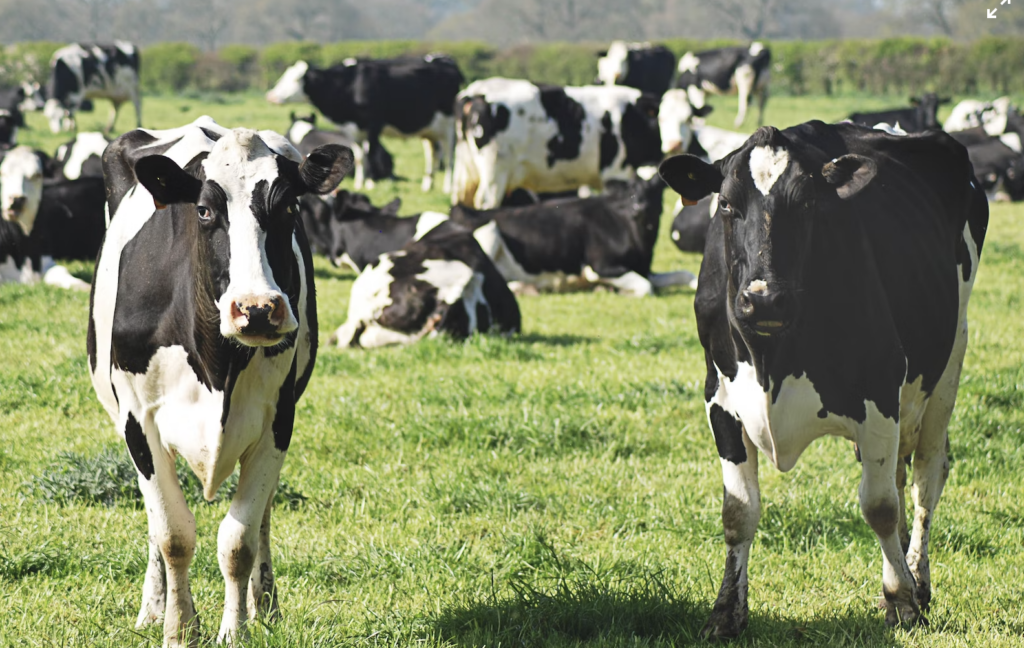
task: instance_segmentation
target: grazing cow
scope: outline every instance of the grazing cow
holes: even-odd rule
[[[16,146],[17,140],[17,129],[25,126],[21,106],[25,98],[24,91],[21,87],[0,89],[0,149],[9,148]]]
[[[353,283],[346,322],[332,335],[331,342],[341,347],[373,348],[393,344],[408,344],[444,333],[456,339],[464,339],[476,331],[510,333],[518,332],[521,327],[520,311],[516,300],[498,271],[467,229],[446,222],[397,251],[381,255],[376,262],[366,267]]]
[[[628,43],[616,39],[607,51],[601,53],[598,62],[598,74],[594,84],[621,85],[635,88],[647,93],[662,95],[669,89],[675,70],[676,59],[673,53],[667,47],[645,43]]]
[[[105,135],[99,132],[78,133],[73,140],[59,146],[52,161],[52,175],[56,178],[62,178],[72,180],[82,177],[95,177],[102,178],[102,155],[109,142]]]
[[[458,96],[457,151],[451,202],[483,208],[497,207],[514,189],[523,188],[539,192],[557,192],[575,190],[583,185],[601,189],[608,180],[631,180],[639,166],[656,164],[661,158],[661,144],[658,129],[658,98],[624,86],[559,87],[501,78],[491,78],[472,83]]]
[[[271,505],[292,433],[296,404],[313,370],[318,338],[312,258],[297,212],[301,194],[331,192],[353,163],[349,150],[329,144],[302,158],[284,137],[269,131],[222,128],[205,116],[191,125],[168,131],[134,130],[112,141],[103,159],[111,221],[95,271],[87,342],[90,374],[99,399],[125,440],[137,471],[149,521],[149,556],[137,626],[163,621],[165,645],[197,645],[199,623],[189,587],[188,569],[196,549],[196,525],[175,474],[175,457],[182,456],[197,476],[209,500],[240,463],[238,487],[217,537],[217,557],[225,582],[225,607],[217,641],[244,642],[247,618],[278,615],[269,541]]]
[[[873,127],[880,124],[886,124],[897,127],[908,133],[917,133],[929,130],[937,130],[941,128],[937,118],[938,106],[950,102],[950,98],[940,98],[934,93],[926,93],[919,98],[915,97],[910,98],[911,107],[907,108],[870,112],[860,112],[851,114],[847,119],[852,123],[864,126]]]
[[[553,203],[480,211],[462,206],[454,206],[450,215],[452,221],[473,229],[477,240],[515,293],[527,290],[562,291],[583,289],[599,285],[611,286],[623,294],[640,297],[653,294],[654,288],[680,283],[690,283],[695,277],[690,273],[672,273],[668,275],[652,275],[650,269],[660,221],[664,181],[656,176],[650,180],[636,180],[624,188],[591,198],[562,200]]]
[[[50,63],[51,75],[46,92],[47,98],[43,111],[49,122],[51,131],[55,133],[76,128],[75,113],[80,110],[86,110],[91,104],[90,99],[103,98],[112,101],[113,107],[105,132],[111,132],[116,122],[117,114],[122,103],[129,101],[135,106],[137,125],[141,127],[141,96],[139,90],[139,56],[136,46],[124,41],[117,41],[112,44],[72,44],[55,51]]]
[[[105,222],[103,181],[95,178],[72,182],[48,181],[43,176],[49,161],[45,154],[20,145],[6,153],[0,165],[0,199],[4,224],[4,252],[0,261],[0,283],[9,282],[32,284],[42,281],[47,284],[69,289],[88,290],[88,284],[70,275],[64,267],[55,264],[54,258],[95,259],[103,237]]]
[[[990,136],[981,126],[971,129],[950,133],[951,136],[966,147],[973,166],[976,177],[991,201],[1024,201],[1024,155],[1008,146],[999,138]]]
[[[771,59],[770,50],[757,41],[747,47],[729,47],[694,53],[689,51],[680,58],[678,66],[679,75],[675,86],[686,91],[694,107],[703,108],[706,102],[706,92],[715,95],[738,94],[739,103],[735,126],[739,127],[744,122],[748,106],[754,96],[758,96],[758,124],[762,125],[764,110],[767,102]]]
[[[837,435],[857,442],[863,467],[859,491],[862,514],[877,536],[883,555],[883,590],[887,624],[925,622],[922,612],[930,603],[931,583],[927,549],[933,514],[949,470],[947,426],[953,409],[968,336],[966,312],[989,217],[984,194],[976,185],[965,149],[942,131],[900,137],[847,124],[828,125],[814,120],[781,132],[769,126],[758,130],[743,148],[712,166],[690,155],[666,159],[661,174],[685,199],[694,201],[720,191],[717,214],[708,237],[695,303],[698,332],[706,357],[705,407],[721,460],[725,488],[722,512],[727,552],[723,582],[703,636],[734,637],[748,624],[747,569],[750,548],[760,515],[758,449],[781,471],[790,471],[807,445],[820,436]],[[906,524],[903,492],[912,455],[915,511],[912,536]]]
[[[266,94],[267,101],[277,104],[292,102],[309,102],[334,123],[343,126],[354,124],[358,139],[368,143],[364,165],[377,156],[381,134],[403,138],[418,137],[423,141],[426,168],[421,188],[426,192],[432,187],[436,161],[445,166],[445,192],[449,190],[454,121],[453,104],[463,77],[456,63],[448,57],[429,55],[423,58],[367,60],[350,60],[343,64],[324,69],[313,67],[304,61],[299,61],[286,70],[273,89]],[[364,174],[371,181],[391,176],[376,176],[374,168],[366,168]]]

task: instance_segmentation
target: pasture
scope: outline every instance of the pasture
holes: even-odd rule
[[[314,376],[300,405],[271,535],[283,620],[254,630],[253,646],[667,646],[694,643],[718,589],[723,559],[720,465],[703,408],[704,361],[694,322],[691,291],[681,289],[640,301],[605,293],[520,297],[524,333],[509,340],[477,336],[464,344],[430,339],[409,348],[366,352],[321,348]],[[735,645],[920,646],[1024,645],[1024,349],[1021,288],[1024,284],[1024,206],[995,204],[971,308],[970,344],[950,434],[952,467],[932,532],[933,603],[928,627],[888,631],[879,612],[881,557],[874,535],[862,518],[856,494],[861,471],[849,442],[829,438],[813,444],[793,471],[783,474],[761,462],[762,516],[751,560],[750,627]],[[86,367],[85,338],[88,296],[42,286],[3,285],[0,296],[0,646],[159,646],[160,626],[134,630],[146,555],[146,513],[132,495],[129,456],[94,395]],[[209,113],[222,124],[286,130],[290,107],[272,106],[257,96],[145,98],[142,118],[148,127],[170,127]],[[191,580],[206,643],[213,642],[224,598],[216,556],[216,528],[228,509],[224,500],[206,504],[194,496],[199,540]],[[444,194],[419,192],[420,143],[387,140],[403,182],[383,182],[369,194],[377,205],[402,196],[404,214],[448,208]],[[768,103],[767,122],[779,126],[900,104],[905,98],[774,98]],[[316,260],[321,344],[344,319],[353,273]],[[654,270],[697,269],[700,256],[679,254],[667,236],[675,194],[667,190]],[[68,137],[51,135],[37,113],[20,140],[50,152]],[[709,123],[727,128],[733,119],[735,98],[721,98]],[[79,117],[83,131],[102,125],[108,104],[98,100],[96,113]],[[72,264],[74,274],[90,280],[92,264]],[[135,115],[124,110],[118,132],[131,128]]]

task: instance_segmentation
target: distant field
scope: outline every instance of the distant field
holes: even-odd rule
[[[369,352],[323,349],[297,416],[295,435],[283,473],[290,505],[276,507],[272,537],[283,621],[254,629],[252,646],[669,646],[693,643],[718,589],[724,556],[719,461],[703,411],[703,356],[693,322],[692,291],[678,290],[640,301],[605,293],[522,297],[523,334],[510,340],[475,337],[464,345],[433,339],[409,348]],[[1024,206],[995,205],[971,309],[971,334],[959,400],[951,427],[952,471],[932,529],[933,600],[929,628],[889,631],[876,607],[881,593],[881,551],[856,502],[860,470],[849,442],[821,439],[786,475],[761,462],[763,514],[751,562],[751,622],[738,646],[1024,646],[1024,513],[1024,326],[1021,319],[1024,278]],[[88,296],[49,288],[3,285],[0,293],[0,646],[159,646],[160,629],[134,630],[145,565],[146,517],[141,507],[123,499],[111,506],[87,502],[104,497],[128,455],[93,393],[84,356]],[[146,98],[144,124],[167,128],[208,113],[224,124],[285,129],[289,110],[250,96],[220,99]],[[191,580],[206,642],[213,642],[222,612],[223,584],[215,556],[217,527],[228,509],[224,501],[194,505],[200,534]],[[385,182],[371,193],[378,204],[400,195],[404,214],[447,207],[445,195],[418,191],[423,155],[419,143],[388,141],[405,182]],[[769,122],[780,126],[891,105],[893,101],[778,97],[769,102]],[[344,320],[353,274],[316,261],[321,341]],[[654,260],[657,271],[699,267],[699,256],[681,254],[670,244],[666,211]],[[68,138],[51,136],[37,114],[20,139],[49,151]],[[730,126],[735,100],[716,101],[715,125]],[[83,130],[101,124],[108,107],[97,101],[97,112],[80,120]],[[121,130],[135,125],[130,109],[118,120]],[[78,263],[72,271],[90,279],[92,265]],[[85,498],[67,501],[72,486]]]

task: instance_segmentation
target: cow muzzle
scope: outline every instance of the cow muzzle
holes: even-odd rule
[[[230,300],[226,337],[231,337],[248,346],[272,346],[281,342],[285,335],[297,328],[298,324],[285,297],[279,294],[250,295]]]
[[[22,195],[11,198],[10,203],[3,209],[3,219],[10,221],[17,221],[23,212],[27,202],[27,197]]]
[[[734,311],[736,319],[759,336],[766,337],[780,334],[788,328],[793,319],[793,299],[782,290],[772,289],[762,280],[755,280],[737,297]]]

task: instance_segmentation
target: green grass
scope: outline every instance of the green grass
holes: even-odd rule
[[[274,511],[273,543],[284,619],[254,632],[253,646],[667,646],[694,643],[720,582],[724,553],[720,520],[721,471],[702,405],[703,358],[692,315],[692,292],[682,290],[636,301],[606,293],[522,297],[524,334],[510,340],[475,337],[463,345],[433,339],[409,348],[367,352],[324,349],[297,415],[295,437],[282,474],[292,498]],[[928,628],[889,631],[876,607],[881,588],[881,552],[856,503],[859,468],[849,443],[830,438],[814,443],[791,473],[762,469],[763,516],[751,560],[751,624],[737,645],[906,646],[1024,645],[1024,513],[1024,425],[1024,345],[1020,315],[1024,267],[1024,207],[996,205],[972,303],[971,341],[951,432],[952,470],[932,531],[934,601]],[[93,394],[84,359],[87,296],[44,287],[1,286],[0,296],[0,646],[147,646],[160,644],[159,629],[134,632],[147,551],[145,512],[115,481],[127,453]],[[207,112],[226,124],[284,129],[288,111],[249,96],[214,104],[188,98],[146,98],[146,124],[166,128]],[[215,554],[217,528],[228,507],[221,501],[195,507],[200,542],[191,576],[205,641],[215,638],[224,596]],[[444,195],[418,191],[419,143],[388,142],[406,182],[384,183],[371,194],[377,203],[401,195],[406,213],[446,207]],[[316,261],[322,340],[343,321],[353,275]],[[773,97],[768,116],[780,126],[815,117],[830,119],[871,104]],[[696,269],[700,257],[680,254],[669,242],[665,216],[655,258],[656,270]],[[35,114],[23,140],[51,150],[56,143]],[[717,124],[732,121],[731,103],[723,99]],[[71,270],[89,279],[92,265],[78,263]],[[118,124],[132,126],[130,111]]]

